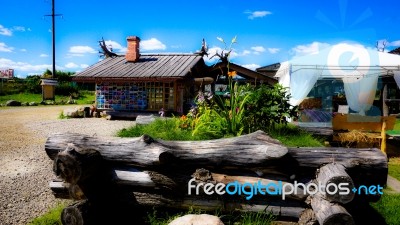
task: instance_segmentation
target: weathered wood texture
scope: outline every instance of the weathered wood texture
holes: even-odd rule
[[[331,203],[321,197],[321,196],[317,194],[316,193],[311,200],[311,206],[320,225],[331,225],[342,224],[351,225],[355,224],[353,219],[351,215],[349,214],[345,208],[340,205],[336,203]]]
[[[226,184],[237,181],[240,184],[248,183],[255,184],[259,183],[263,185],[271,184],[269,186],[261,189],[264,193],[264,195],[259,194],[261,199],[264,196],[274,196],[278,198],[283,197],[279,193],[279,187],[284,186],[289,183],[281,179],[273,178],[270,179],[257,177],[250,174],[242,173],[241,176],[235,176],[218,173],[213,173],[203,169],[196,170],[193,174],[175,172],[163,173],[163,174],[153,171],[141,171],[133,168],[129,170],[112,169],[113,176],[112,181],[117,185],[124,190],[137,191],[145,191],[148,193],[167,193],[171,195],[178,195],[183,196],[188,194],[188,183],[192,178],[196,179],[192,183],[221,183]],[[61,198],[65,198],[82,199],[83,193],[81,190],[73,185],[60,181],[52,181],[50,186],[55,195]],[[302,188],[297,188],[296,192],[292,192],[285,188],[287,194],[283,194],[285,199],[291,199],[303,201],[309,196]],[[244,189],[250,191],[249,186]],[[97,189],[102,189],[100,185]],[[196,190],[191,190],[193,194]],[[72,186],[74,189],[70,190]]]
[[[155,140],[149,136],[145,135],[138,138],[110,138],[106,139],[99,137],[92,137],[79,134],[55,134],[48,138],[45,147],[46,152],[51,159],[54,159],[58,153],[66,149],[70,142],[74,145],[83,149],[96,149],[106,161],[111,161],[115,163],[131,165],[142,167],[155,166],[165,164],[195,163],[198,166],[243,166],[248,167],[261,166],[266,164],[271,160],[283,157],[287,152],[287,148],[261,131],[239,137],[204,141],[165,141]]]
[[[331,163],[335,163],[343,165],[346,169],[346,171],[350,176],[356,186],[363,185],[380,185],[382,186],[386,184],[388,171],[387,156],[378,149],[374,148],[335,148],[326,147],[322,148],[288,148],[288,154],[294,158],[298,163],[297,173],[314,173],[320,166]]]
[[[286,217],[299,218],[300,214],[305,210],[305,205],[299,202],[287,201],[275,201],[271,200],[267,201],[249,203],[245,201],[239,202],[227,202],[222,200],[212,199],[203,199],[191,197],[186,197],[182,199],[174,199],[161,195],[150,194],[146,193],[134,192],[135,199],[139,205],[144,206],[151,207],[155,206],[162,207],[168,207],[182,209],[186,209],[190,208],[199,209],[210,211],[220,210],[224,212],[230,212],[234,210],[240,210],[246,212],[258,212],[263,211],[272,212],[274,215]]]
[[[267,191],[274,192],[276,187],[282,187],[295,181],[303,183],[311,182],[320,183],[326,187],[330,184],[349,183],[348,189],[362,185],[385,185],[388,171],[386,156],[378,149],[318,148],[287,148],[261,131],[233,138],[204,141],[159,141],[145,135],[139,138],[111,138],[93,137],[77,134],[56,134],[49,137],[44,148],[49,157],[54,160],[54,171],[62,180],[51,182],[50,186],[56,196],[62,198],[87,199],[89,203],[77,203],[66,208],[63,213],[65,220],[72,221],[64,224],[80,224],[73,221],[92,221],[89,211],[106,216],[109,205],[149,207],[161,207],[185,209],[192,207],[207,210],[221,209],[225,210],[262,211],[266,208],[275,215],[298,218],[310,202],[313,213],[303,214],[306,221],[314,215],[321,225],[339,223],[354,224],[352,217],[341,205],[352,201],[355,198],[353,191],[344,196],[330,194],[309,196],[300,188],[283,196],[280,192],[273,194],[256,194],[249,200],[245,200],[246,195],[255,187],[245,186],[241,194],[220,196],[216,194],[209,196],[202,191],[198,194],[188,194],[188,184],[191,180],[196,183],[228,184],[233,182],[255,184],[270,184]],[[379,200],[380,195],[370,196],[357,195],[356,197],[369,201]],[[118,210],[109,215],[114,215],[122,210]],[[306,198],[312,200],[306,204]]]
[[[321,185],[323,188],[323,193],[321,193],[323,197],[330,202],[335,202],[345,204],[350,202],[354,199],[355,193],[351,191],[354,187],[353,179],[347,174],[343,165],[336,163],[331,163],[321,167],[318,172],[316,180],[318,185]],[[341,192],[346,192],[340,189],[345,188],[350,192],[346,194],[342,194]]]
[[[75,225],[91,224],[95,224],[95,216],[93,212],[91,212],[91,207],[89,202],[87,201],[79,201],[81,202],[76,202],[68,206],[62,210],[61,216],[61,220],[62,224]]]

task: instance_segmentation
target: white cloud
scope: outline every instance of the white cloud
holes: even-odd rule
[[[281,50],[278,48],[268,48],[268,50],[271,54],[275,54],[279,52]]]
[[[45,54],[40,54],[39,58],[40,57],[49,57],[49,55]]]
[[[156,38],[152,38],[148,40],[144,40],[140,42],[140,44],[141,50],[145,51],[158,50],[164,50],[166,49],[166,45],[161,42],[157,39]]]
[[[12,31],[10,29],[3,27],[5,26],[0,25],[0,35],[8,36],[12,36]]]
[[[244,13],[249,14],[251,15],[247,16],[249,17],[247,18],[252,20],[256,18],[261,18],[272,14],[272,12],[268,11],[247,11]]]
[[[71,48],[70,46],[69,53],[72,53],[72,55],[77,56],[83,56],[83,54],[88,54],[86,53],[94,54],[99,52],[97,51],[91,47],[87,46],[72,46]]]
[[[251,54],[251,51],[247,50],[244,50],[242,53],[243,57],[244,56]]]
[[[106,41],[105,40],[106,45],[109,49],[112,48],[113,52],[116,52],[123,53],[127,51],[127,48],[122,46],[122,45],[117,42],[110,40]]]
[[[321,50],[330,46],[328,43],[325,43],[317,42],[316,41],[312,43],[307,45],[299,45],[291,49],[296,54],[296,56],[300,56],[312,54],[318,54],[320,50]]]
[[[80,64],[80,67],[84,69],[90,66],[87,64]]]
[[[254,71],[258,68],[260,68],[260,65],[256,64],[244,64],[246,65],[242,65],[242,66],[251,70],[255,70]]]
[[[20,49],[21,52],[27,52],[27,49]]]
[[[256,47],[251,47],[252,50],[259,53],[267,51],[266,50],[264,47],[260,46],[254,46]]]
[[[19,32],[31,31],[30,28],[26,28],[22,26],[15,26],[11,29],[14,31],[21,31]]]
[[[0,52],[11,52],[15,49],[12,47],[7,46],[4,42],[0,42]]]
[[[69,69],[75,68],[78,68],[80,66],[72,62],[69,63],[68,63],[64,66]]]
[[[398,40],[388,43],[388,46],[399,47],[400,47],[400,40]]]
[[[48,64],[34,65],[28,63],[22,62],[15,62],[9,59],[4,58],[0,58],[0,68],[12,68],[16,70],[24,71],[29,72],[38,72],[40,73],[44,71],[49,68],[52,68],[52,65]],[[62,67],[57,67],[57,69],[62,69]]]

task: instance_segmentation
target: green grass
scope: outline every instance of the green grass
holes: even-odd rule
[[[393,194],[387,193],[387,189],[384,189],[384,194],[383,194],[378,202],[369,204],[385,219],[385,220],[388,225],[396,225],[400,224],[400,213],[398,213],[399,208],[400,204],[400,194]]]
[[[389,158],[389,162],[388,171],[389,175],[395,178],[400,181],[400,158],[396,157],[397,158]]]
[[[322,140],[319,140],[311,135],[311,134],[307,132],[302,130],[296,126],[291,124],[286,124],[288,125],[277,125],[273,128],[266,132],[272,137],[280,141],[284,145],[288,147],[323,147]]]
[[[123,137],[138,137],[144,134],[149,135],[154,138],[166,140],[201,140],[208,139],[208,137],[192,136],[191,130],[181,129],[179,126],[179,118],[158,119],[158,117],[155,121],[147,125],[139,125],[133,126],[127,129],[123,129],[118,132],[116,136]]]
[[[386,131],[387,134],[392,135],[400,135],[400,119],[397,119],[394,126],[393,130],[390,130]]]
[[[49,210],[48,212],[41,216],[36,218],[29,223],[27,224],[30,225],[62,225],[61,220],[60,220],[62,209],[66,206],[63,204],[59,204],[59,205]]]
[[[42,95],[40,94],[22,93],[18,93],[20,94],[15,94],[0,96],[0,104],[4,104],[9,100],[15,100],[21,102],[33,102],[40,103],[42,100]],[[84,91],[79,98],[75,99],[77,102],[77,104],[91,104],[95,97],[94,92]],[[58,102],[62,101],[67,102],[69,98],[69,96],[62,96],[56,95],[55,99],[57,103]]]
[[[171,118],[166,120],[157,119],[153,122],[147,125],[139,125],[124,129],[118,132],[117,136],[122,137],[138,137],[144,134],[147,134],[154,138],[166,140],[206,140],[215,138],[206,135],[200,136],[193,136],[191,130],[183,129],[179,127],[179,118]],[[282,142],[285,146],[292,147],[320,147],[324,145],[317,139],[310,134],[304,131],[293,125],[289,124],[287,126],[283,125],[277,125],[274,129],[270,129],[267,133],[272,137]]]

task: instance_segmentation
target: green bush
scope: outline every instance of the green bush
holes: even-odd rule
[[[42,92],[42,86],[40,85],[41,81],[41,77],[38,75],[34,75],[32,76],[27,76],[25,80],[26,90],[26,92],[31,93],[38,94]]]
[[[253,132],[257,130],[264,130],[268,129],[275,124],[287,124],[287,118],[295,118],[297,115],[297,107],[291,106],[289,102],[290,96],[284,87],[278,84],[273,86],[261,85],[255,88],[250,86],[248,90],[252,92],[249,99],[246,104],[245,116],[244,122],[246,125],[246,130],[249,132]]]
[[[55,94],[57,95],[68,96],[74,95],[77,96],[79,95],[79,91],[77,87],[73,86],[71,83],[63,82],[65,83],[60,83],[56,86],[55,90]]]

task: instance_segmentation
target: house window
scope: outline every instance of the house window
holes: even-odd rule
[[[97,108],[102,109],[125,110],[131,111],[136,110],[144,110],[157,111],[163,108],[166,110],[175,110],[175,99],[174,82],[169,82],[165,83],[161,82],[138,82],[120,83],[104,82],[96,84],[96,96]]]
[[[175,101],[174,94],[175,96],[174,89],[174,83],[172,82],[165,83],[161,82],[146,82],[146,87],[148,95],[148,109],[151,110],[156,111],[162,109],[160,108],[164,108],[164,110],[175,110]]]

